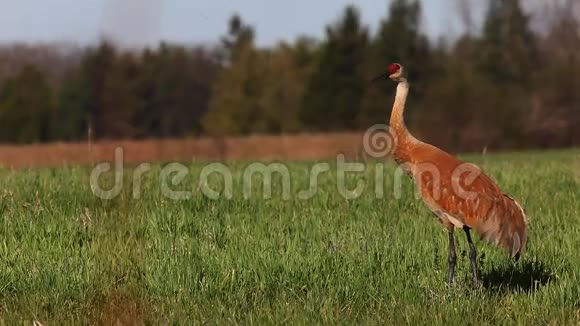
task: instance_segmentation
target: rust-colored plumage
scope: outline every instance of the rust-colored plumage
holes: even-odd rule
[[[392,154],[395,159],[401,166],[415,181],[424,202],[436,216],[440,222],[449,232],[449,283],[453,282],[456,255],[453,233],[455,228],[464,228],[470,247],[470,255],[473,281],[477,284],[477,253],[468,230],[473,229],[486,241],[505,248],[510,256],[517,260],[524,252],[527,241],[527,218],[522,208],[514,199],[503,193],[496,183],[479,169],[476,165],[464,162],[436,147],[418,140],[410,134],[404,124],[403,113],[409,86],[404,76],[403,67],[396,63],[389,66],[387,75],[398,83],[390,124],[397,142]]]

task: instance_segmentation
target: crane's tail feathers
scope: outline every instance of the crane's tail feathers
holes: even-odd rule
[[[482,240],[492,243],[504,248],[508,251],[509,256],[517,261],[524,253],[527,242],[527,226],[528,222],[524,211],[520,205],[511,197],[504,195],[504,200],[491,204],[488,208],[486,218],[478,224],[475,228],[480,235]]]
[[[515,233],[512,238],[511,255],[511,257],[515,258],[516,256],[517,255],[518,255],[521,248],[521,243],[520,238],[518,233]]]
[[[512,238],[511,253],[511,257],[517,261],[523,253],[524,253],[527,241],[527,230],[528,220],[526,215],[523,209],[519,203],[515,200],[507,195],[503,195],[518,209],[514,211],[510,210],[512,214],[512,219],[514,226],[514,230]]]

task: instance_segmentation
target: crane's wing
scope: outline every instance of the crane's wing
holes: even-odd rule
[[[467,226],[474,229],[484,241],[492,243],[505,248],[512,257],[518,257],[523,253],[527,240],[527,219],[521,206],[512,198],[504,194],[495,182],[484,173],[476,165],[468,163],[459,163],[452,169],[442,168],[439,175],[440,181],[438,190],[435,178],[426,173],[421,173],[415,176],[424,201],[429,208],[438,215],[444,214],[447,219],[456,227]]]

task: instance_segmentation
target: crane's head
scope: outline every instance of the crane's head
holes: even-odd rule
[[[387,77],[397,82],[400,81],[403,76],[403,67],[401,64],[397,63],[392,63],[387,67],[387,72],[378,76],[373,79],[373,81],[376,81]]]

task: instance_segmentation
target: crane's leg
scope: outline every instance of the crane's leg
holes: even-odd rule
[[[449,255],[448,259],[449,265],[449,270],[448,283],[450,286],[453,282],[456,262],[456,253],[453,229],[452,229],[448,231],[449,241]]]
[[[470,251],[469,255],[471,263],[472,276],[473,286],[477,286],[478,282],[477,271],[477,253],[476,248],[472,240],[470,233],[470,228],[466,226],[463,227],[464,231],[465,231],[468,242],[469,243]]]

